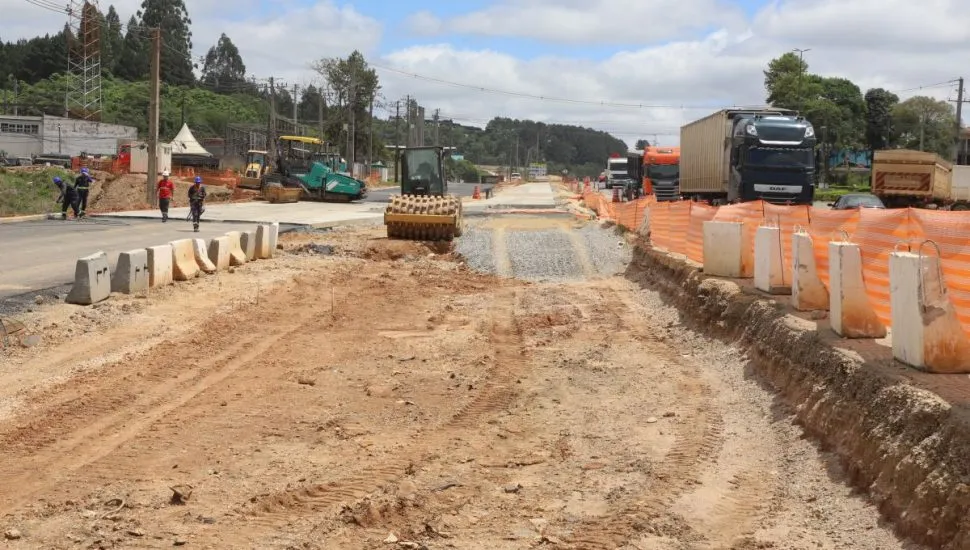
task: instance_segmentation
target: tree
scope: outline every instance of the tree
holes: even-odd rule
[[[211,89],[219,93],[228,93],[234,91],[239,91],[246,86],[246,68],[238,49],[224,32],[215,45],[209,49],[204,59],[202,71],[202,82]]]
[[[184,0],[143,0],[138,14],[142,26],[149,28],[160,28],[163,46],[161,52],[161,77],[164,83],[176,85],[188,85],[194,83],[193,65],[191,55],[192,47],[190,27],[191,23]]]
[[[145,32],[139,26],[136,17],[132,16],[129,20],[122,46],[114,66],[114,74],[123,79],[131,81],[140,80],[147,77],[149,70],[149,52]]]
[[[882,88],[875,88],[867,91],[865,95],[866,113],[865,144],[870,151],[874,151],[889,148],[894,132],[893,111],[899,100],[898,96]]]
[[[112,73],[116,65],[117,60],[121,54],[124,46],[124,35],[122,31],[122,26],[119,15],[112,4],[103,19],[103,23],[101,35],[101,61],[103,72],[108,73]]]
[[[915,96],[897,104],[892,112],[896,131],[894,139],[899,146],[908,149],[915,149],[937,153],[945,158],[950,158],[954,137],[954,130],[956,122],[954,109],[949,103],[926,96]]]
[[[799,109],[804,103],[803,99],[807,97],[814,97],[810,90],[805,89],[808,78],[808,65],[793,52],[788,52],[770,61],[768,67],[764,72],[764,84],[767,94],[768,103],[780,108]]]
[[[346,59],[336,58],[327,58],[314,63],[313,68],[326,79],[333,97],[327,98],[327,104],[332,105],[336,104],[337,108],[327,120],[327,134],[331,136],[340,136],[344,124],[350,124],[350,111],[353,111],[357,130],[353,146],[356,152],[364,151],[368,144],[366,131],[361,131],[367,127],[371,102],[375,100],[380,89],[379,81],[376,71],[369,67],[364,57],[359,51],[355,50]],[[356,158],[362,158],[357,153]]]
[[[650,146],[650,143],[645,139],[638,139],[635,144],[635,149],[639,151],[643,151],[644,150]]]

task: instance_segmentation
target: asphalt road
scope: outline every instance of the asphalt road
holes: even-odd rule
[[[0,224],[0,302],[13,296],[62,285],[73,281],[76,259],[103,250],[114,268],[119,252],[158,245],[185,238],[211,238],[229,231],[255,229],[256,224],[202,223],[199,233],[194,233],[191,224],[183,220],[172,220],[164,224],[158,221],[107,219],[93,219],[79,222],[57,220]]]
[[[400,187],[394,187],[368,190],[368,196],[363,202],[373,202],[384,203],[389,202],[392,195],[400,194]],[[474,189],[477,184],[451,182],[447,185],[449,193],[464,197],[469,197],[473,195]],[[481,185],[480,190],[483,194],[489,186]]]

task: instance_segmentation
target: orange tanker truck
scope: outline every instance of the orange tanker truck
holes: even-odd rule
[[[645,194],[654,194],[657,201],[675,201],[680,200],[679,177],[680,147],[658,147],[652,146],[645,148],[643,156],[643,188]]]

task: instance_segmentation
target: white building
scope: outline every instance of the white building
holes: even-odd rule
[[[57,154],[77,156],[83,152],[89,154],[113,155],[117,153],[119,139],[133,140],[137,138],[137,129],[133,127],[50,116],[22,116],[0,115],[0,151],[5,152],[8,157],[29,157],[35,155]]]

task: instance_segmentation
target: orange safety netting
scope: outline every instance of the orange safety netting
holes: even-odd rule
[[[866,293],[870,303],[881,322],[887,327],[891,326],[889,264],[889,256],[900,243],[910,241],[910,209],[892,210],[867,209],[859,210],[859,219],[856,231],[851,240],[859,245],[862,261],[863,275]]]
[[[654,247],[670,250],[671,225],[670,202],[657,202],[649,205],[650,214],[650,240]]]
[[[679,201],[670,203],[669,212],[670,219],[669,232],[669,245],[668,250],[675,253],[687,255],[687,237],[690,226],[690,212],[692,203],[689,201]]]
[[[764,203],[764,225],[778,227],[780,232],[783,272],[783,281],[787,284],[793,281],[792,269],[793,260],[792,245],[792,236],[796,228],[806,228],[809,223],[809,206],[805,205],[797,206],[789,206]]]
[[[970,216],[963,212],[940,212],[912,209],[910,213],[910,230],[913,241],[912,252],[930,256],[939,254],[945,286],[949,292],[949,296],[965,334],[970,338]],[[924,241],[932,241],[936,246]]]
[[[718,208],[701,203],[692,203],[689,212],[689,224],[686,241],[686,256],[693,261],[703,264],[703,226],[704,222],[713,220],[718,210]]]
[[[619,203],[610,203],[613,214],[613,218],[617,224],[629,230],[634,231],[638,229],[644,218],[651,202],[644,198],[632,201]]]
[[[834,210],[811,208],[810,213],[810,222],[807,229],[812,241],[815,260],[818,275],[825,287],[829,289],[829,259],[828,244],[832,241],[840,241],[844,238],[849,238],[855,232],[859,219],[858,210]]]
[[[729,205],[719,207],[717,213],[715,214],[714,221],[734,222],[743,222],[743,239],[753,252],[754,246],[754,241],[757,228],[763,223],[764,217],[764,202],[760,200],[756,201]]]

